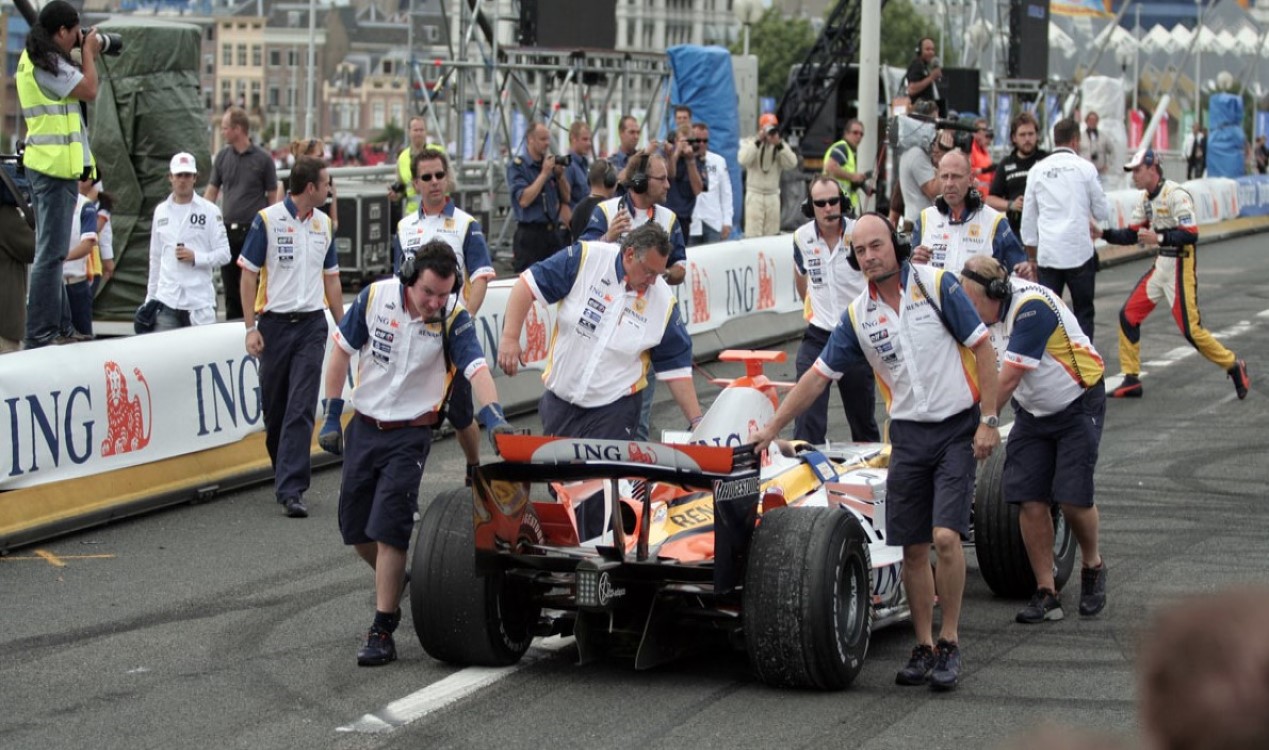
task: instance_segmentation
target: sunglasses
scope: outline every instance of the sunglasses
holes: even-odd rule
[[[431,174],[426,173],[418,175],[418,179],[424,182],[430,182],[433,180],[440,180],[446,177],[446,171],[442,171]]]
[[[709,144],[709,138],[691,138],[687,139],[688,143],[692,145],[703,144]]]
[[[840,202],[840,197],[830,197],[832,198],[825,199],[813,200],[812,203],[817,207],[823,208],[830,206],[837,206]]]

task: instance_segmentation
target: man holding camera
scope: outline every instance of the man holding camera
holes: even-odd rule
[[[238,263],[249,231],[257,213],[273,203],[284,200],[284,189],[278,182],[274,162],[269,153],[251,142],[249,117],[241,107],[230,107],[222,117],[221,130],[225,145],[213,160],[211,176],[203,198],[214,203],[224,190],[222,210],[232,260],[221,268],[227,321],[244,318],[243,301],[240,295],[241,272]],[[246,304],[253,305],[253,300],[247,299]]]
[[[577,120],[569,127],[569,154],[564,157],[565,175],[568,182],[570,195],[569,206],[571,210],[575,210],[578,204],[589,195],[588,175],[592,150],[592,131],[585,121]]]
[[[554,154],[549,153],[550,137],[548,127],[542,123],[533,123],[525,134],[525,153],[514,158],[508,166],[507,175],[517,227],[513,241],[513,268],[518,274],[533,264],[550,256],[567,244],[567,225],[571,216],[569,183],[564,177],[564,166]]]
[[[860,216],[864,200],[873,190],[867,183],[872,173],[859,170],[857,163],[857,152],[865,132],[863,124],[860,120],[853,118],[847,121],[842,139],[830,146],[824,157],[823,164],[824,173],[837,181],[843,193],[849,196],[851,214],[856,217]]]
[[[666,206],[676,214],[680,228],[685,230],[690,227],[693,213],[699,196],[706,186],[704,160],[696,153],[695,144],[691,141],[691,125],[684,125],[670,132],[666,146],[666,160],[670,182],[665,201]]]
[[[797,168],[798,157],[783,141],[778,129],[778,120],[774,114],[764,113],[759,119],[759,133],[752,138],[742,141],[738,154],[738,162],[747,172],[745,203],[745,234],[750,237],[768,236],[778,234],[780,230],[780,172]]]
[[[95,61],[102,47],[102,37],[92,29],[82,32],[78,12],[66,0],[53,0],[41,9],[37,22],[31,28],[14,77],[27,133],[23,163],[31,188],[31,201],[36,220],[36,253],[30,273],[24,348],[33,348],[76,340],[63,279],[63,264],[69,251],[72,220],[78,197],[78,180],[93,168],[81,102],[95,100],[99,89]],[[81,47],[81,64],[77,67],[70,55],[74,47]]]

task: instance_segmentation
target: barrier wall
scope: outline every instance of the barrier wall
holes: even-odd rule
[[[151,507],[159,494],[169,502],[205,496],[242,483],[238,475],[268,475],[268,464],[261,438],[263,423],[256,361],[244,353],[242,324],[226,323],[206,327],[33,350],[0,357],[0,404],[6,429],[0,429],[0,491],[0,527],[0,548]],[[804,326],[792,273],[792,240],[787,236],[740,240],[693,248],[686,281],[679,288],[681,312],[693,337],[697,358],[710,358],[722,349],[786,338]],[[478,335],[491,362],[496,359],[505,306],[514,278],[493,282],[476,322]],[[554,321],[554,307],[534,305],[521,338],[531,370],[542,370]],[[502,402],[512,411],[533,408],[541,391],[540,371],[507,378],[494,368]],[[355,406],[355,388],[347,396]]]
[[[244,354],[242,325],[227,323],[201,328],[47,348],[0,357],[0,522],[0,550],[164,504],[204,497],[270,475],[261,433],[263,428],[256,361]],[[677,290],[698,359],[709,359],[723,349],[756,346],[796,335],[804,326],[794,280],[791,236],[781,235],[691,248],[687,280]],[[1269,215],[1269,179],[1259,176],[1185,182],[1195,200],[1199,223],[1208,224],[1243,215]],[[509,379],[493,368],[503,405],[511,412],[533,409],[541,392],[540,374],[554,322],[554,308],[535,304],[521,341],[530,360],[527,371]],[[491,363],[496,358],[506,300],[514,279],[493,282],[476,322],[479,337]],[[1109,193],[1112,226],[1126,226],[1140,193],[1131,189]],[[314,442],[314,462],[333,460],[321,453]]]

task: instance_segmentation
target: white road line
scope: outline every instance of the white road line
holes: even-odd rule
[[[366,714],[353,722],[336,728],[335,732],[380,733],[390,732],[454,703],[520,670],[547,653],[552,653],[572,645],[575,640],[571,637],[552,636],[535,642],[530,652],[516,665],[499,668],[469,667],[389,704],[379,711]]]
[[[1143,362],[1143,367],[1161,369],[1199,353],[1191,346],[1185,346],[1177,347],[1167,352],[1160,358]],[[1251,321],[1244,320],[1224,329],[1212,332],[1213,336],[1219,340],[1223,341],[1234,338],[1254,329],[1258,325]],[[1256,318],[1269,318],[1269,309],[1257,314]],[[1118,382],[1111,386],[1111,378],[1107,378],[1108,389],[1119,386]]]

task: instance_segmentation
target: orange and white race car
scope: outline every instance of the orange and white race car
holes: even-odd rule
[[[830,690],[848,687],[861,669],[873,629],[908,619],[909,612],[901,584],[902,549],[886,545],[884,522],[887,445],[850,443],[822,446],[782,443],[757,456],[746,437],[775,414],[778,386],[762,374],[763,362],[784,361],[783,352],[727,351],[719,359],[745,362],[747,375],[728,382],[696,429],[655,442],[500,435],[501,461],[479,467],[470,488],[440,495],[428,506],[419,525],[411,574],[412,620],[423,648],[436,659],[462,665],[501,666],[519,661],[535,635],[573,634],[583,664],[610,652],[633,653],[636,668],[652,667],[676,656],[691,644],[690,630],[713,631],[742,643],[758,676],[768,684]],[[994,473],[995,513],[1008,521],[1008,507],[998,501],[1000,461],[985,469]],[[1024,553],[1005,564],[1029,573]]]

